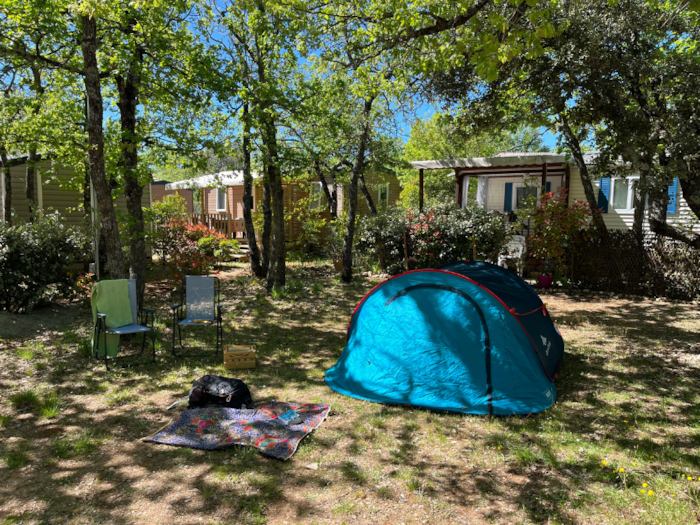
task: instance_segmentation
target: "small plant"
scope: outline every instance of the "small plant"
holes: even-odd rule
[[[36,391],[32,390],[24,390],[17,393],[13,394],[9,396],[9,400],[13,407],[20,409],[32,408],[36,408],[40,406],[40,400],[39,396]]]
[[[98,442],[95,438],[93,431],[87,430],[78,436],[72,439],[67,437],[58,440],[52,447],[55,455],[61,459],[66,459],[78,456],[86,456],[97,450],[98,446]]]
[[[34,349],[30,347],[26,347],[24,348],[20,348],[17,352],[17,357],[23,360],[30,360],[34,358]]]
[[[12,421],[12,416],[8,415],[4,416],[0,416],[0,427],[7,427]]]
[[[60,409],[60,398],[56,392],[51,392],[44,396],[43,401],[40,407],[40,410],[43,417],[50,418],[56,417],[59,413]]]
[[[0,453],[0,459],[4,460],[7,467],[10,470],[24,467],[29,461],[29,456],[22,451],[18,450],[7,450]]]

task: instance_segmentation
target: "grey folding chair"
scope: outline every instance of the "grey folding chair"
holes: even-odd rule
[[[216,350],[215,354],[217,357],[223,340],[223,331],[220,298],[220,283],[218,278],[211,276],[188,275],[184,278],[181,293],[181,303],[170,306],[173,312],[173,355],[180,357],[210,355],[206,353],[200,353],[178,354],[177,348],[184,348],[182,344],[182,328],[199,326],[201,327],[214,326],[216,331]],[[179,344],[176,344],[176,330]]]
[[[118,326],[112,326],[116,323],[110,321],[111,314],[100,310],[100,291],[108,281],[97,282],[93,287],[91,300],[93,308],[94,321],[92,348],[93,355],[99,360],[104,360],[106,367],[110,370],[109,362],[128,357],[138,357],[144,353],[147,332],[151,334],[153,355],[151,363],[155,362],[155,342],[154,319],[155,309],[142,308],[139,294],[137,293],[136,280],[128,278],[127,283],[128,297],[131,313],[131,319],[129,323]],[[143,338],[140,352],[126,356],[118,357],[119,342],[120,336],[133,334],[142,333]],[[116,302],[114,296],[106,298],[110,304]],[[124,363],[123,367],[145,363]],[[104,345],[100,353],[100,342]],[[111,358],[108,354],[112,353],[116,355]],[[115,351],[110,353],[110,348],[115,348]]]

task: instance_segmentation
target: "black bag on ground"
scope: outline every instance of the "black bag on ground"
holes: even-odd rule
[[[218,406],[237,409],[244,408],[251,408],[253,403],[249,389],[243,381],[236,379],[222,377],[214,375],[206,375],[193,382],[193,386],[190,391],[189,395],[188,408],[198,408],[208,406]]]

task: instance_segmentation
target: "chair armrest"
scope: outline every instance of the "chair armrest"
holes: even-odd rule
[[[98,320],[102,320],[105,321],[106,319],[106,314],[102,313],[97,313],[96,316]]]
[[[140,320],[142,324],[148,324],[148,319],[150,315],[151,322],[152,326],[154,322],[154,314],[155,316],[156,309],[150,308],[142,308],[140,316]]]
[[[171,310],[173,310],[173,311],[181,307],[183,305],[179,304],[174,304],[170,306]]]

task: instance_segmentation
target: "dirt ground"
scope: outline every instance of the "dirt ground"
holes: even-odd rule
[[[331,416],[300,444],[297,454],[285,463],[240,446],[221,451],[200,451],[141,442],[175,416],[164,408],[185,394],[193,380],[209,372],[231,376],[215,358],[176,358],[172,356],[169,284],[154,277],[147,290],[147,305],[158,308],[157,364],[109,372],[89,356],[90,309],[77,303],[39,309],[25,316],[0,315],[0,523],[38,524],[191,524],[270,524],[637,523],[696,523],[698,496],[700,469],[696,446],[700,445],[698,381],[700,377],[700,315],[697,305],[595,295],[570,296],[553,292],[544,299],[568,346],[557,387],[559,399],[552,409],[530,418],[485,418],[368,403],[335,394],[324,384],[324,372],[335,363],[343,348],[348,319],[357,303],[380,279],[363,277],[348,287],[325,265],[293,266],[286,292],[269,298],[243,267],[221,274],[226,343],[255,345],[259,360],[256,369],[237,371],[257,401],[276,400],[332,404]],[[203,333],[189,342],[211,348],[213,335]]]

